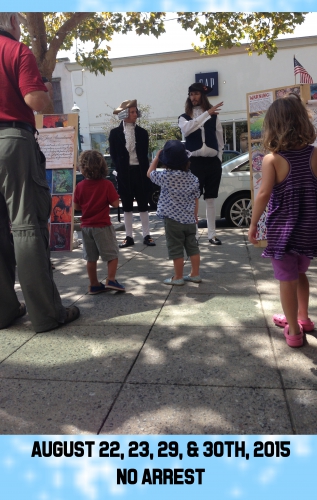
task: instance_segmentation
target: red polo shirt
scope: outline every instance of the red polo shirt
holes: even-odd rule
[[[24,102],[24,96],[29,93],[35,91],[48,91],[43,82],[37,66],[36,60],[33,54],[27,46],[6,36],[0,35],[0,121],[19,121],[28,123],[35,127],[34,111]]]

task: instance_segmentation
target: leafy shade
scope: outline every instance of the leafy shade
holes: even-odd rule
[[[91,72],[105,74],[106,71],[111,71],[111,63],[109,59],[110,45],[114,33],[120,33],[125,34],[134,30],[137,35],[152,35],[158,38],[165,30],[166,12],[128,12],[124,13],[106,12],[97,13],[89,12],[48,13],[32,12],[20,14],[23,27],[22,40],[30,46],[36,58],[41,74],[50,80],[56,64],[57,55],[59,50],[70,50],[75,42],[76,52],[76,60]],[[259,12],[246,13],[232,12],[177,12],[174,16],[185,30],[191,29],[200,36],[201,46],[193,46],[195,50],[203,54],[216,54],[220,47],[231,48],[247,41],[246,49],[249,53],[256,52],[260,54],[264,53],[271,59],[277,51],[276,44],[276,39],[279,34],[288,33],[293,33],[296,26],[303,23],[306,13],[279,12],[281,13]],[[82,42],[93,42],[93,48],[89,51]]]
[[[47,13],[32,12],[20,14],[23,29],[21,40],[30,46],[36,58],[41,74],[50,80],[56,64],[56,59],[59,50],[71,50],[75,42],[76,60],[91,72],[105,74],[106,71],[111,71],[111,64],[109,59],[110,43],[114,34],[119,33],[125,34],[133,30],[139,35],[143,34],[158,37],[161,33],[165,32],[163,19],[165,14],[160,12],[154,13],[128,12],[123,14],[110,12],[95,13],[79,12],[59,13],[55,12]],[[87,51],[87,47],[81,42],[93,42],[93,48]]]
[[[221,47],[228,49],[241,45],[242,42],[248,42],[246,49],[250,56],[255,51],[259,55],[265,53],[269,59],[273,58],[277,51],[276,40],[279,34],[293,33],[296,26],[304,22],[306,13],[292,12],[253,12],[249,13],[233,12],[218,12],[214,13],[210,12],[178,12],[178,21],[185,30],[192,29],[196,34],[200,36],[201,46],[192,45],[194,49],[201,54],[217,54]]]

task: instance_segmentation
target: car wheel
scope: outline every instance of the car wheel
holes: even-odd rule
[[[249,227],[251,221],[252,213],[252,206],[250,194],[246,192],[241,192],[232,197],[228,202],[224,214],[228,224],[232,226],[241,227]]]

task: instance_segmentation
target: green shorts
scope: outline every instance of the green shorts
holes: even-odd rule
[[[185,248],[187,256],[192,256],[200,253],[197,241],[196,240],[196,224],[183,224],[169,218],[164,218],[166,241],[168,252],[169,258],[174,260],[178,258],[184,257],[184,248]]]
[[[118,258],[119,254],[119,251],[114,228],[111,224],[110,226],[98,227],[82,227],[83,247],[83,258],[88,261],[96,263],[100,256],[103,261],[108,262]]]

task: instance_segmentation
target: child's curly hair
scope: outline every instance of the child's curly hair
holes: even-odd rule
[[[79,166],[84,177],[88,179],[98,180],[106,178],[108,173],[108,169],[107,164],[103,156],[99,151],[95,150],[86,150],[81,153],[79,157]]]
[[[294,93],[290,93],[284,97],[276,99],[270,106],[266,113],[263,124],[263,147],[274,153],[279,151],[297,149],[313,143],[316,138],[316,130],[310,119],[310,116],[299,95]]]

